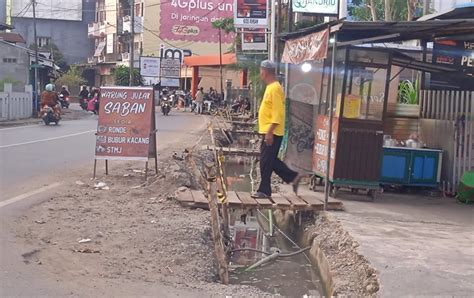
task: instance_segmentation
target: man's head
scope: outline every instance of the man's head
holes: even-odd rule
[[[203,92],[204,88],[202,86],[199,90],[202,92]]]
[[[269,60],[265,60],[261,62],[260,69],[260,77],[266,84],[274,82],[276,80],[275,69],[276,71],[276,66],[274,62]]]
[[[87,90],[87,86],[83,86],[82,88],[83,90]]]

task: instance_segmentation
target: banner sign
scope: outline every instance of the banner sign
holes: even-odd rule
[[[161,63],[161,77],[174,78],[179,78],[181,73],[181,64],[180,60],[171,58],[162,58]]]
[[[180,82],[178,78],[161,78],[161,86],[166,87],[178,87],[180,86]]]
[[[127,160],[148,161],[150,154],[156,153],[156,139],[150,135],[154,130],[155,125],[154,120],[154,92],[153,88],[147,87],[101,87],[100,92],[100,103],[98,124],[96,142],[95,158],[109,160]]]
[[[266,51],[267,49],[267,45],[266,30],[264,29],[246,29],[246,31],[251,31],[249,32],[242,33],[242,50],[244,51],[255,50]]]
[[[285,63],[299,64],[308,61],[320,60],[326,58],[327,54],[329,37],[329,30],[327,29],[322,31],[313,33],[302,37],[286,41],[282,57],[282,62]]]
[[[234,26],[237,28],[268,28],[269,24],[268,17],[268,0],[235,0],[234,5]]]
[[[160,24],[159,28],[160,34],[160,38],[166,40],[173,40],[191,42],[202,42],[217,43],[219,39],[217,29],[213,28],[212,23],[217,20],[225,18],[231,18],[233,14],[233,0],[173,0],[169,1],[161,1],[156,3],[160,6]],[[231,43],[233,40],[233,34],[222,34],[222,43]]]
[[[469,41],[445,40],[435,41],[433,48],[433,63],[450,67],[455,68],[459,71],[455,74],[449,75],[445,73],[432,73],[431,78],[430,89],[445,90],[465,90],[474,91],[474,40]]]
[[[292,2],[293,12],[310,13],[329,15],[338,15],[339,1],[337,0],[293,0]]]
[[[327,156],[329,141],[329,117],[325,115],[319,115],[316,120],[315,133],[315,143],[313,153],[313,172],[321,177],[325,177],[327,168]],[[334,172],[334,168],[336,151],[338,130],[338,126],[339,122],[337,118],[334,118],[332,125],[331,154],[330,152],[330,178],[332,179]]]
[[[140,59],[140,72],[141,76],[146,77],[159,77],[160,75],[160,58],[158,57],[151,57],[141,56]]]

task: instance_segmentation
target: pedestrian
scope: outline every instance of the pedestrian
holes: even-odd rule
[[[195,96],[196,108],[196,113],[198,114],[202,114],[204,98],[204,90],[202,86],[198,91]]]
[[[284,182],[293,184],[293,190],[297,195],[299,183],[302,178],[298,173],[292,170],[283,162],[278,157],[279,152],[285,130],[285,98],[283,88],[277,80],[275,72],[276,67],[275,63],[269,60],[264,60],[260,66],[260,76],[262,80],[266,85],[264,96],[258,114],[258,131],[262,138],[260,158],[260,166],[261,180],[260,185],[256,193],[252,194],[252,198],[266,198],[271,197],[271,176],[274,171]]]

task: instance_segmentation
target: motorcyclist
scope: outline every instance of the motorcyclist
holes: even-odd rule
[[[87,90],[87,86],[83,86],[81,92],[80,90],[79,98],[82,99],[87,99],[89,96],[89,91]]]
[[[41,97],[40,104],[42,110],[46,105],[52,108],[53,108],[54,113],[59,119],[60,115],[60,108],[58,105],[59,99],[58,95],[55,91],[55,89],[54,85],[50,83],[45,86],[45,90],[41,93]]]
[[[70,95],[69,91],[68,91],[66,86],[62,86],[60,93],[65,98],[69,97]]]

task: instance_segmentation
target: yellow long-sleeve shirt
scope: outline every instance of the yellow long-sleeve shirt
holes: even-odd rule
[[[274,131],[274,135],[279,136],[283,136],[285,128],[285,97],[283,89],[279,82],[275,81],[267,86],[260,106],[258,118],[259,128],[259,134],[266,134],[272,124],[277,124],[277,125]]]

